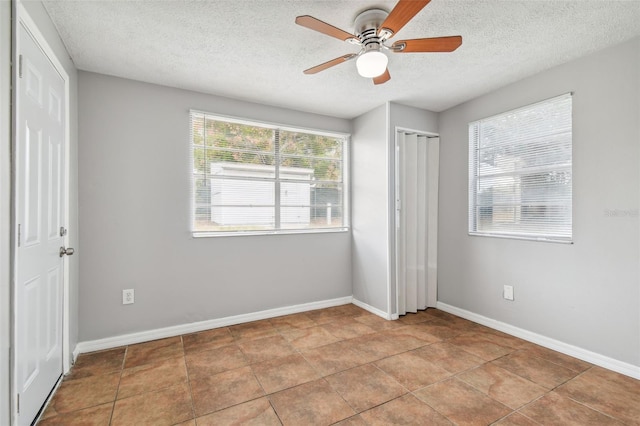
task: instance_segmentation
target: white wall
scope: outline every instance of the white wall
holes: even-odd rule
[[[10,93],[11,77],[11,2],[1,1],[0,6],[0,146],[0,287],[0,424],[5,425],[10,424],[10,359],[9,354],[10,346],[10,314],[11,310],[10,287],[10,272],[11,268],[10,255],[10,236],[11,194],[10,190],[11,126],[11,115],[10,111],[11,103]]]
[[[639,208],[640,74],[640,40],[637,39],[539,74],[443,112],[438,120],[441,139],[440,164],[439,301],[493,319],[632,365],[640,366],[640,343]],[[467,232],[468,122],[571,91],[573,94],[573,245],[468,236]],[[506,284],[515,286],[515,302],[502,300],[502,287]],[[617,209],[627,213],[623,216],[609,217],[605,211]]]
[[[350,121],[255,104],[80,71],[80,221],[82,232],[81,243],[83,254],[80,274],[83,284],[80,293],[80,340],[85,341],[335,298],[351,295],[351,259],[350,236],[348,232],[337,233],[197,238],[191,237],[189,108],[193,108],[214,113],[307,128],[350,133]],[[135,288],[135,304],[122,306],[121,290]]]

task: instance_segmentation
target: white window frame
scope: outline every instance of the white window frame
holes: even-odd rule
[[[346,133],[298,127],[217,114],[191,108],[189,112],[189,148],[190,152],[189,159],[190,183],[191,233],[194,238],[209,237],[220,237],[258,235],[303,234],[336,233],[348,232],[350,228],[350,148],[350,134]],[[304,133],[339,138],[343,139],[342,166],[342,226],[333,227],[305,228],[295,229],[277,228],[247,231],[243,230],[215,231],[203,231],[195,229],[196,217],[195,185],[197,173],[193,170],[194,158],[193,116],[202,114],[212,120],[283,131]],[[275,154],[275,178],[267,180],[275,182],[276,217],[280,217],[279,192],[280,182],[292,182],[291,180],[281,181],[279,177],[280,164],[278,160],[280,153]],[[235,177],[234,179],[252,181],[256,179]],[[333,181],[326,181],[326,183],[340,183]]]
[[[532,112],[553,105],[564,107],[568,106],[568,122],[569,132],[566,127],[556,128],[549,132],[549,127],[537,133],[528,133],[518,141],[502,145],[508,147],[524,146],[528,142],[534,141],[538,137],[550,138],[559,135],[569,135],[571,150],[573,150],[572,131],[572,93],[567,93],[562,95],[469,123],[469,190],[468,231],[469,235],[566,243],[572,244],[573,235],[572,210],[573,206],[572,193],[573,182],[572,177],[573,164],[572,153],[570,160],[561,164],[545,163],[539,166],[524,168],[514,165],[512,171],[499,171],[481,173],[480,162],[480,142],[483,137],[483,125],[489,125],[509,117],[513,117],[523,113]],[[568,209],[568,224],[563,224],[564,229],[554,229],[552,218],[546,222],[542,221],[535,227],[523,226],[524,219],[515,219],[513,226],[503,225],[503,229],[483,230],[479,228],[478,222],[480,214],[479,208],[490,206],[493,216],[495,207],[504,207],[518,209],[529,207],[525,202],[508,204],[496,204],[492,196],[491,205],[481,206],[478,199],[482,178],[486,182],[492,179],[511,178],[520,182],[524,176],[552,172],[568,176],[571,180],[568,197],[561,200]],[[533,206],[544,209],[559,206],[557,199],[550,196],[537,201]],[[561,145],[557,144],[550,144],[545,149],[531,148],[530,155],[535,154],[537,158],[545,158],[542,154],[551,153]]]

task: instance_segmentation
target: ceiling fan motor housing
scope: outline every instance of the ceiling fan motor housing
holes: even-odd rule
[[[354,22],[355,32],[363,48],[363,52],[374,51],[379,51],[383,46],[382,41],[378,35],[378,30],[388,15],[387,11],[380,9],[370,9],[361,13],[356,17]]]

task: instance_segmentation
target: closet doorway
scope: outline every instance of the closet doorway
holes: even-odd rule
[[[395,241],[397,314],[401,315],[436,306],[437,298],[437,224],[438,202],[439,152],[439,137],[424,133],[400,129],[396,131],[395,153]]]

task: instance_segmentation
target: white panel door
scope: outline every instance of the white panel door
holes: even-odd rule
[[[18,30],[19,76],[17,82],[16,153],[16,225],[15,316],[14,332],[15,348],[15,390],[19,398],[18,424],[31,424],[63,372],[62,354],[63,278],[63,260],[59,253],[64,241],[61,230],[64,225],[65,127],[65,88],[63,79],[26,29],[20,24]]]

